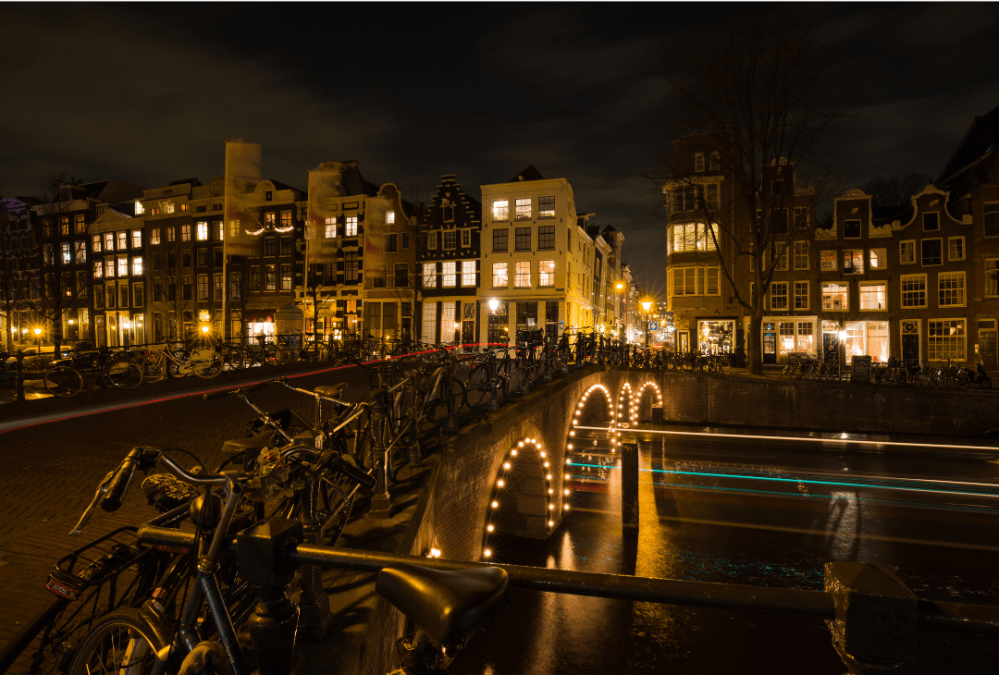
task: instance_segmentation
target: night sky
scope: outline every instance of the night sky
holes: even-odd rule
[[[666,105],[666,76],[683,76],[685,55],[704,41],[697,28],[749,7],[720,4],[276,4],[4,4],[0,5],[4,44],[0,56],[4,102],[0,109],[0,180],[5,196],[40,193],[47,178],[62,171],[88,182],[112,177],[149,188],[194,175],[204,182],[223,172],[224,138],[241,138],[263,144],[265,176],[305,190],[307,170],[324,161],[356,159],[368,181],[396,183],[410,200],[436,187],[440,174],[451,173],[477,199],[480,185],[506,181],[531,163],[546,177],[566,177],[573,186],[578,210],[597,213],[597,224],[615,226],[626,234],[625,255],[638,281],[654,289],[664,286],[662,221],[653,213],[662,200],[639,175],[654,167]],[[837,4],[810,6],[833,37],[827,47],[842,52],[834,83],[853,116],[839,128],[833,161],[846,164],[844,190],[878,174],[916,171],[936,176],[974,118],[999,104],[999,4]]]

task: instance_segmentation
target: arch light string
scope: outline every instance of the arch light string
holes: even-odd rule
[[[614,410],[612,399],[609,392],[605,386],[601,384],[594,384],[589,387],[578,402],[571,424],[572,427],[576,427],[579,422],[579,418],[589,397],[594,391],[599,390],[603,393],[608,409],[608,415],[611,425],[610,433],[611,439],[612,452],[616,452],[616,447],[620,442],[620,432],[617,432],[617,437],[615,437],[615,428],[618,423],[619,413]],[[569,433],[569,437],[575,437],[575,430],[571,429]],[[567,450],[572,450],[573,446],[570,441],[567,445]],[[567,458],[566,463],[570,463]]]
[[[560,496],[555,494],[557,482],[554,477],[550,459],[539,441],[534,438],[524,438],[508,451],[501,465],[499,474],[494,484],[487,509],[486,524],[482,554],[482,560],[490,560],[493,555],[493,543],[499,532],[496,523],[498,515],[505,502],[516,503],[505,494],[509,477],[515,463],[524,452],[535,451],[542,463],[545,477],[546,515],[546,533],[550,535],[560,517],[569,509],[570,489],[564,487]],[[570,478],[566,473],[565,478]]]

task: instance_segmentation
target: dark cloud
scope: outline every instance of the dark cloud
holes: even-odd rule
[[[712,38],[697,26],[710,26],[724,13],[750,11],[744,6],[717,4],[284,4],[24,5],[0,4],[5,43],[0,63],[7,102],[0,110],[0,182],[7,193],[36,194],[48,176],[62,170],[88,181],[113,177],[150,187],[195,174],[205,180],[223,171],[223,139],[241,137],[264,144],[264,172],[276,179],[304,188],[307,169],[329,159],[357,159],[369,180],[397,183],[404,191],[435,186],[441,173],[453,173],[474,196],[480,184],[506,180],[532,162],[546,177],[565,176],[572,184],[578,206],[626,233],[626,254],[641,281],[665,287],[662,221],[652,214],[662,197],[638,173],[654,167],[656,135],[665,112],[666,76],[683,72],[686,56]],[[810,4],[837,55],[836,94],[854,112],[835,138],[833,161],[847,165],[844,188],[881,173],[917,171],[936,175],[973,119],[998,104],[995,56],[999,49],[999,23],[995,4]]]

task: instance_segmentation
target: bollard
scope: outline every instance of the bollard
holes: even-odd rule
[[[23,363],[24,355],[23,350],[19,349],[15,355],[17,360],[15,378],[15,402],[22,403],[26,401],[25,397],[23,381],[24,381],[23,372]]]
[[[280,518],[271,518],[251,526],[237,535],[237,556],[239,577],[245,580],[255,591],[259,601],[247,622],[248,630],[252,641],[260,675],[277,675],[287,671],[288,664],[292,662],[296,633],[299,621],[299,608],[288,598],[285,587],[295,575],[295,565],[283,553],[289,547],[302,543],[304,537],[302,523]]]
[[[852,675],[877,675],[896,671],[916,659],[917,598],[888,567],[868,563],[834,562],[825,564],[825,592],[833,596],[836,618],[826,621],[832,634],[833,645]]]
[[[625,443],[621,446],[621,479],[622,501],[622,523],[625,533],[637,533],[639,525],[639,483],[638,450],[637,443]]]

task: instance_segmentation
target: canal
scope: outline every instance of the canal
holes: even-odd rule
[[[624,536],[621,525],[620,472],[617,454],[604,433],[578,429],[570,456],[571,516],[548,542],[507,540],[496,547],[496,562],[585,571],[811,590],[823,589],[823,564],[828,561],[874,562],[890,566],[920,598],[999,604],[999,584],[995,572],[999,557],[999,451],[940,447],[916,447],[846,435],[832,439],[775,437],[677,428],[676,433],[640,436],[640,531],[636,537]],[[488,633],[477,638],[452,668],[453,673],[491,675],[598,673],[807,673],[839,675],[847,670],[834,651],[825,623],[791,616],[723,611],[512,590],[512,602]],[[999,639],[942,631],[920,632],[917,664],[905,673],[995,673],[999,667]]]

